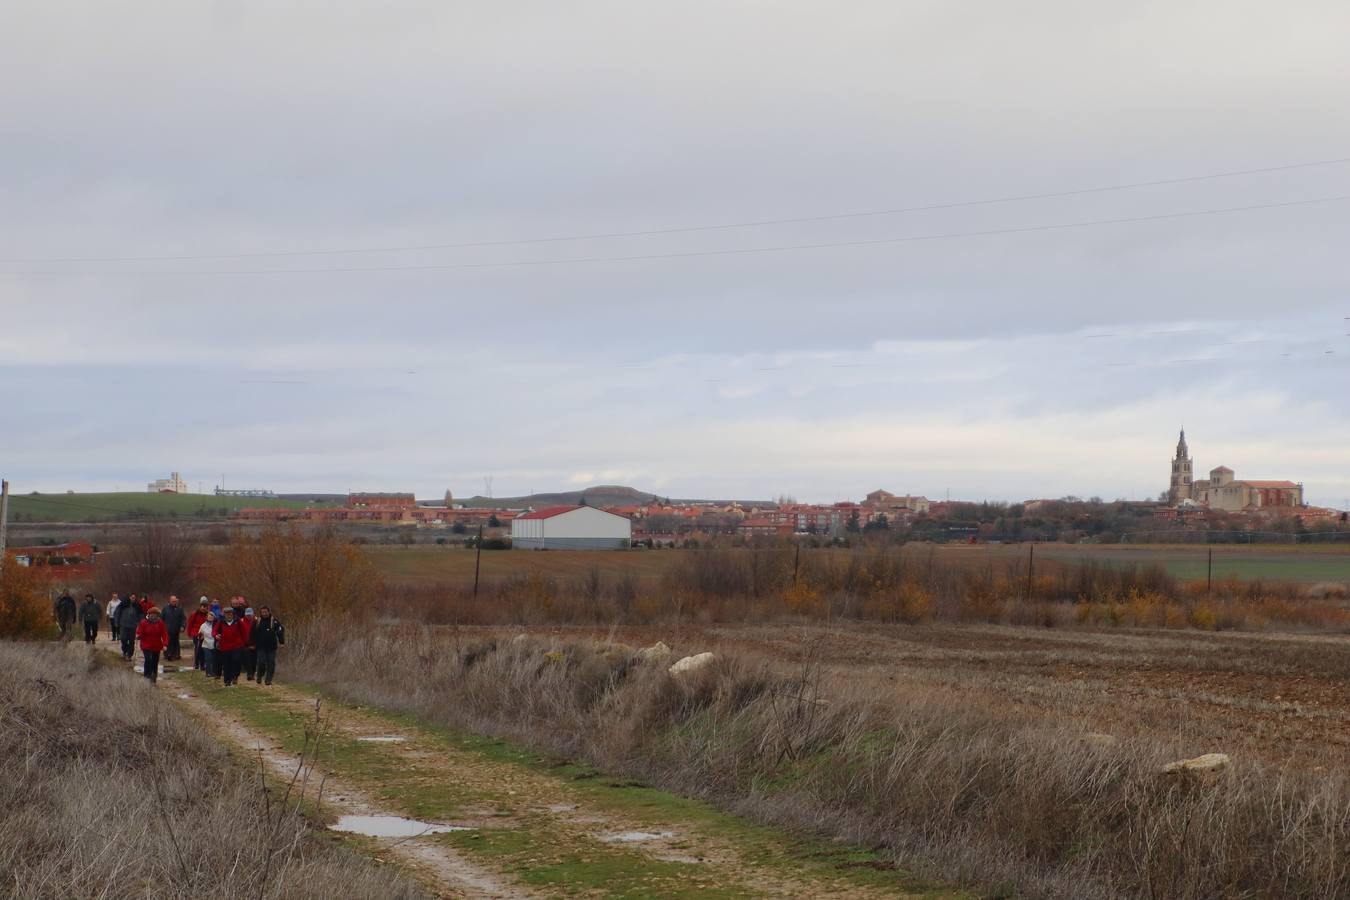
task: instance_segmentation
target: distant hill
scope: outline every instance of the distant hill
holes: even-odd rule
[[[11,522],[103,522],[177,518],[225,518],[244,507],[301,508],[310,504],[297,500],[243,497],[218,497],[213,495],[130,492],[102,493],[11,494],[9,516]]]
[[[538,508],[565,505],[579,505],[583,497],[589,506],[617,506],[645,504],[662,497],[626,486],[600,485],[573,491],[534,494],[516,497],[500,497],[492,498],[480,496],[465,498],[455,498],[454,503],[470,507],[505,508],[519,509],[530,507]]]

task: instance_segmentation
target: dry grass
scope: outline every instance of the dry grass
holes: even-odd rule
[[[1159,566],[1116,566],[1094,561],[1039,563],[1003,558],[972,566],[969,558],[896,548],[806,553],[772,548],[668,552],[669,565],[660,579],[613,573],[596,562],[565,577],[534,569],[485,584],[477,597],[462,583],[422,586],[393,582],[382,601],[386,615],[436,624],[676,624],[684,622],[756,623],[790,618],[895,622],[980,622],[1057,627],[1078,625],[1208,630],[1286,628],[1350,632],[1350,607],[1344,594],[1323,586],[1314,594],[1304,585],[1222,578],[1210,582],[1178,581]],[[566,553],[524,555],[565,559]]]
[[[1146,733],[1103,744],[1086,738],[1081,727],[1009,705],[981,704],[958,692],[911,690],[897,684],[888,692],[829,670],[818,651],[809,650],[788,667],[779,661],[723,653],[712,668],[682,681],[623,647],[562,639],[472,640],[405,627],[354,641],[323,642],[312,634],[298,661],[304,675],[357,701],[404,710],[456,727],[505,735],[552,752],[575,757],[772,822],[791,824],[882,847],[899,863],[945,880],[960,879],[993,891],[1057,897],[1329,897],[1350,895],[1350,785],[1343,770],[1315,772],[1242,759],[1212,784],[1163,777],[1158,770],[1189,748]]]
[[[6,763],[6,777],[0,780],[0,893],[13,898],[198,898],[202,897],[327,898],[343,896],[410,898],[423,896],[412,884],[316,836],[295,808],[266,807],[255,768],[227,756],[188,718],[138,676],[102,667],[84,647],[0,643],[0,681],[7,686],[0,704],[0,756]]]

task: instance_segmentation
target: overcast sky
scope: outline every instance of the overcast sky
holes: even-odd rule
[[[503,495],[620,482],[674,496],[856,498],[870,489],[1007,500],[1068,494],[1147,498],[1165,488],[1178,427],[1185,425],[1200,473],[1225,463],[1241,477],[1303,480],[1310,502],[1342,506],[1350,486],[1350,199],[1350,162],[1006,203],[956,204],[1350,158],[1350,3],[1328,2],[805,2],[183,2],[77,3],[19,0],[0,6],[0,467],[16,490],[130,490],[176,469],[193,485],[305,490],[405,490]],[[701,229],[784,218],[812,221]]]

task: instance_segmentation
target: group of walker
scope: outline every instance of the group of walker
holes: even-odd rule
[[[285,643],[285,628],[266,605],[255,613],[242,596],[235,596],[225,607],[202,596],[195,611],[186,616],[177,596],[170,596],[163,611],[146,595],[129,594],[125,600],[114,591],[105,611],[93,594],[88,594],[78,608],[70,594],[63,594],[55,603],[55,613],[63,638],[68,636],[76,620],[83,624],[85,643],[96,644],[100,624],[106,617],[112,642],[119,642],[124,660],[133,661],[137,644],[142,654],[142,674],[152,682],[157,681],[161,660],[172,663],[182,659],[182,638],[185,631],[193,646],[193,668],[228,686],[236,686],[242,673],[248,681],[271,686],[275,675],[277,650]]]

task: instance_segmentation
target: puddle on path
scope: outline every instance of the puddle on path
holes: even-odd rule
[[[407,838],[417,837],[423,835],[472,830],[467,827],[423,822],[396,816],[380,815],[345,815],[338,818],[337,823],[332,826],[333,830],[364,835],[372,837]]]
[[[385,743],[402,743],[406,741],[406,737],[394,735],[377,735],[375,736],[361,736],[356,739],[362,742]]]
[[[600,835],[600,839],[607,843],[632,843],[663,840],[673,837],[673,833],[668,831],[656,832],[634,831],[627,831]]]

